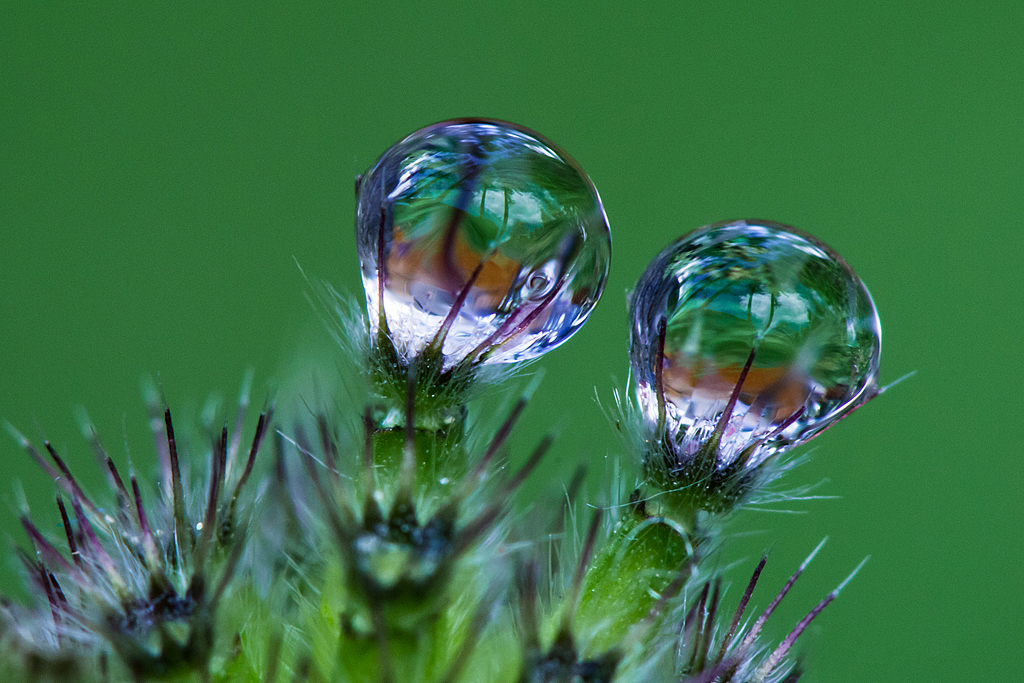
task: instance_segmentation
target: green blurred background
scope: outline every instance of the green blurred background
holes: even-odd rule
[[[730,528],[739,536],[725,558],[743,560],[728,576],[741,584],[764,547],[774,547],[757,601],[760,606],[825,534],[832,540],[781,607],[772,632],[779,638],[867,554],[871,562],[803,639],[811,681],[1024,680],[1021,399],[1022,267],[1024,196],[1024,11],[1020,5],[864,2],[826,10],[827,3],[577,3],[572,9],[548,2],[481,3],[278,3],[184,9],[176,3],[5,3],[0,37],[0,415],[33,438],[49,437],[95,491],[101,485],[73,412],[85,405],[120,463],[125,432],[137,463],[151,457],[139,378],[157,376],[176,415],[192,419],[211,390],[232,397],[247,366],[256,368],[255,401],[314,373],[330,344],[305,296],[309,288],[298,270],[359,293],[353,234],[353,178],[398,138],[430,122],[458,116],[494,116],[541,131],[577,158],[600,189],[613,230],[613,268],[603,301],[579,336],[540,362],[547,374],[516,441],[520,453],[566,414],[564,436],[539,477],[567,478],[576,459],[589,459],[595,487],[621,449],[593,396],[607,402],[626,377],[625,292],[651,257],[679,233],[722,218],[767,217],[812,231],[846,257],[872,289],[884,326],[883,382],[918,373],[816,441],[813,459],[788,477],[793,487],[827,480],[815,492],[838,498],[785,505],[806,515],[748,511]],[[42,525],[57,530],[51,484],[12,441],[1,442],[0,525],[20,544],[13,480],[20,479]],[[18,593],[14,559],[0,563],[0,592]]]

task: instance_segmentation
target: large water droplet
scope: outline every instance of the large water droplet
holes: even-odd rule
[[[716,433],[719,437],[718,464],[724,467],[742,454],[753,467],[773,452],[808,440],[875,394],[880,355],[881,331],[877,312],[867,289],[846,262],[830,248],[809,235],[777,223],[749,220],[713,224],[684,235],[663,251],[642,274],[631,297],[631,363],[637,399],[648,425],[664,431],[682,465]]]
[[[384,324],[399,354],[410,359],[431,345],[440,349],[445,370],[463,361],[511,362],[534,358],[567,340],[584,322],[601,294],[607,275],[610,253],[610,235],[602,204],[590,180],[570,156],[537,134],[509,123],[484,120],[458,120],[439,123],[417,131],[390,148],[360,181],[358,192],[357,239],[372,335]]]

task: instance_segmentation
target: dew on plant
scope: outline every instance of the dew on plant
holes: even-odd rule
[[[176,435],[169,407],[146,392],[158,463],[156,486],[138,478],[132,458],[126,480],[87,419],[82,428],[107,475],[109,490],[89,497],[50,442],[43,442],[50,461],[13,427],[8,428],[26,453],[56,483],[59,524],[33,521],[25,501],[20,519],[29,542],[19,554],[34,592],[34,605],[23,606],[0,595],[0,671],[10,682],[323,681],[324,683],[794,683],[802,672],[792,644],[848,583],[860,565],[772,648],[764,624],[824,542],[801,565],[757,618],[745,616],[768,556],[762,556],[730,620],[726,568],[717,566],[728,514],[754,502],[792,462],[772,455],[805,441],[877,394],[881,327],[870,294],[842,257],[809,235],[773,222],[751,221],[711,224],[674,241],[646,269],[630,298],[631,372],[637,403],[624,406],[614,426],[632,437],[625,454],[610,452],[612,476],[598,481],[600,494],[585,491],[584,465],[515,496],[556,441],[546,433],[523,460],[510,438],[538,384],[523,387],[489,364],[530,360],[564,342],[583,324],[601,294],[608,270],[610,237],[602,205],[590,180],[567,154],[527,128],[490,120],[452,120],[421,129],[393,146],[358,184],[357,244],[368,305],[369,325],[358,314],[335,320],[340,352],[354,362],[338,376],[346,401],[302,399],[302,410],[275,411],[268,405],[258,418],[247,458],[240,443],[252,379],[245,380],[233,431],[205,410],[200,438]],[[521,392],[499,425],[478,388]],[[618,473],[622,454],[644,466],[634,485]],[[273,457],[256,458],[266,435]],[[330,317],[352,308],[332,299]]]
[[[385,328],[400,355],[409,360],[431,346],[442,355],[445,371],[463,361],[513,362],[532,359],[563,343],[581,327],[601,294],[610,264],[610,234],[602,204],[591,181],[570,156],[536,133],[506,122],[464,119],[438,123],[415,132],[391,147],[361,180],[358,187],[357,242],[372,335]]]
[[[665,249],[641,276],[631,297],[631,365],[638,404],[649,426],[662,430],[681,459],[694,454],[715,434],[718,438],[719,465],[727,464],[756,443],[747,465],[754,466],[776,451],[807,441],[875,394],[882,331],[870,293],[848,264],[832,249],[811,236],[784,225],[766,221],[742,220],[709,225],[682,236]]]

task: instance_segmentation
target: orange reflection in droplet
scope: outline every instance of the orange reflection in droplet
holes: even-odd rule
[[[806,377],[789,366],[762,367],[750,367],[738,397],[744,404],[753,406],[758,413],[767,409],[771,422],[782,422],[796,413],[806,402],[811,393]],[[696,391],[703,396],[724,402],[728,400],[738,381],[744,366],[736,364],[719,367],[710,362],[666,354],[662,380],[666,399],[675,403],[686,403]]]
[[[429,242],[407,239],[401,226],[394,226],[391,248],[387,260],[387,289],[409,292],[411,283],[425,284],[444,291],[454,300],[479,267],[468,301],[476,309],[496,309],[505,298],[515,282],[521,268],[521,263],[496,251],[489,254],[481,254],[468,244],[458,227],[459,221],[455,220],[448,247],[436,241]]]

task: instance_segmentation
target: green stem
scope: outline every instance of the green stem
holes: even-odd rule
[[[584,578],[579,604],[574,615],[574,632],[590,657],[621,645],[635,626],[655,617],[651,614],[667,591],[677,591],[689,575],[695,557],[693,532],[666,518],[646,516],[641,508],[631,507],[625,516],[617,522],[605,544],[593,561]]]

